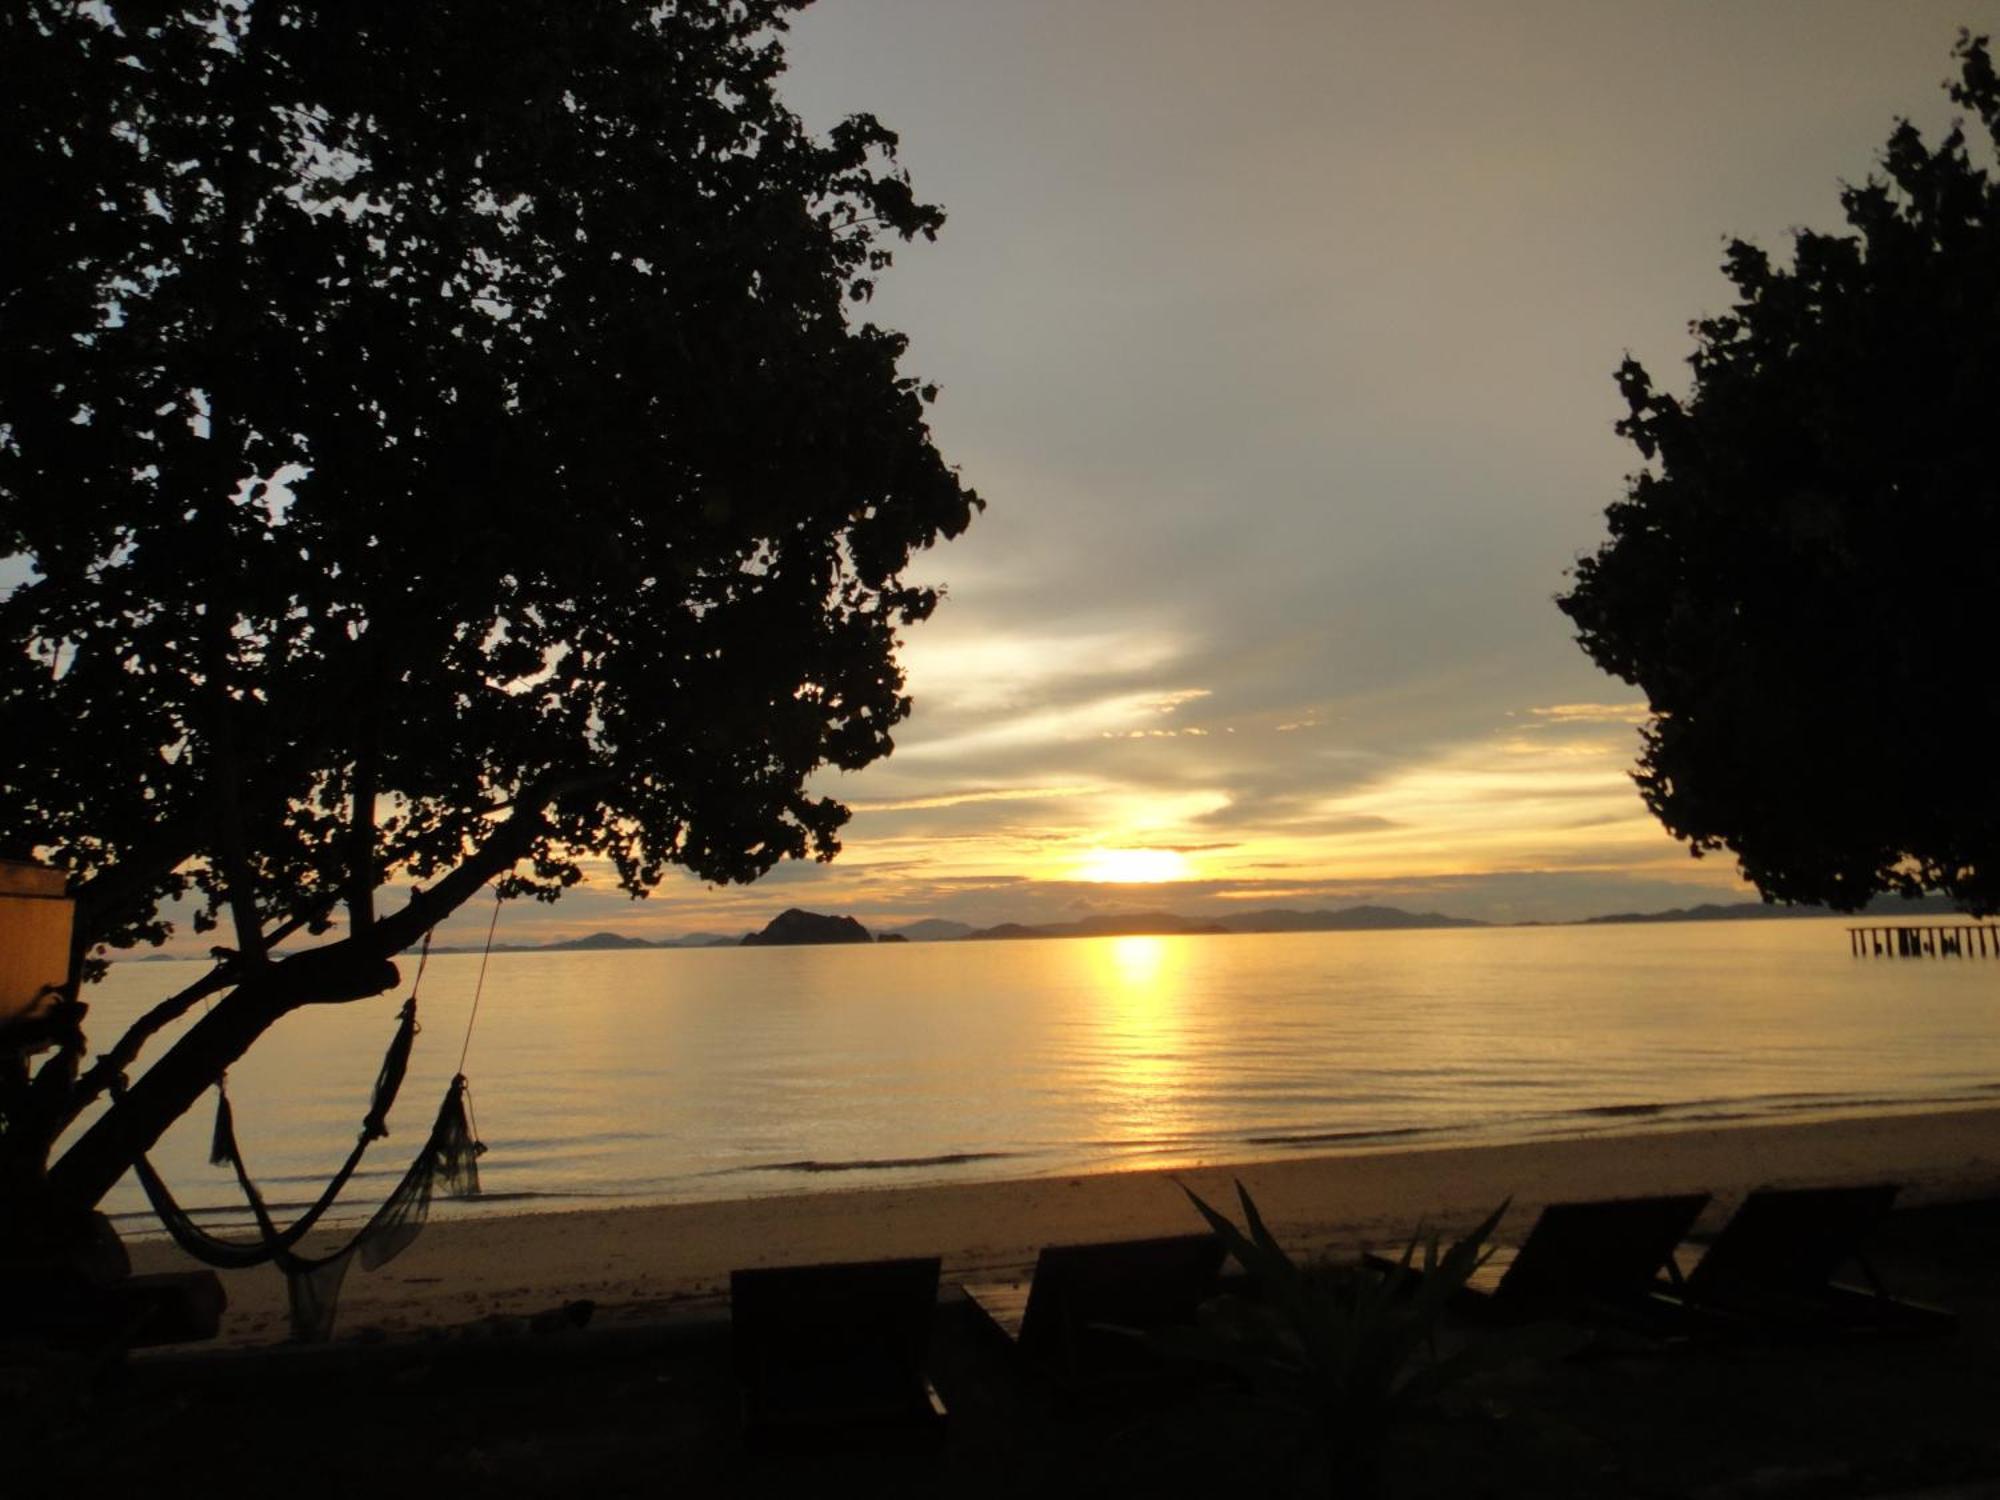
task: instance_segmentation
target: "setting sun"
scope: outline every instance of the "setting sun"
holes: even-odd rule
[[[1193,872],[1189,861],[1180,853],[1167,849],[1138,848],[1134,849],[1098,849],[1086,855],[1075,871],[1075,878],[1083,881],[1119,884],[1161,883],[1189,878]]]

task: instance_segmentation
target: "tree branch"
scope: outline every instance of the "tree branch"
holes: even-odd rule
[[[486,886],[494,877],[513,867],[545,829],[543,811],[560,795],[569,790],[572,784],[548,781],[537,791],[524,791],[512,816],[453,870],[426,889],[414,892],[403,909],[379,920],[365,933],[358,933],[346,941],[363,945],[369,953],[386,959],[413,946],[435,925]]]
[[[151,1008],[129,1027],[114,1046],[81,1074],[56,1112],[48,1131],[52,1141],[119,1076],[137,1059],[146,1042],[201,1001],[239,981],[241,974],[234,964],[224,960],[197,982]],[[310,923],[325,908],[324,904],[307,912],[292,915],[264,936],[267,949],[275,947]]]
[[[234,964],[224,960],[196,982],[153,1006],[131,1025],[112,1048],[101,1055],[77,1081],[67,1108],[68,1117],[59,1123],[58,1130],[100,1094],[136,1060],[146,1041],[205,999],[235,984],[240,976]]]
[[[207,692],[212,701],[216,846],[240,953],[247,964],[262,964],[267,956],[244,833],[241,765],[231,684],[232,579],[228,578],[231,496],[254,471],[247,454],[250,433],[244,415],[249,403],[236,397],[246,378],[242,351],[256,347],[249,333],[248,310],[256,304],[246,280],[244,247],[256,203],[251,180],[258,130],[257,89],[263,40],[269,27],[280,22],[278,0],[263,0],[244,11],[235,43],[240,63],[225,74],[229,120],[218,174],[226,235],[222,238],[211,305],[214,359],[202,382],[208,395],[209,494],[200,497],[198,515],[214,533],[218,571],[213,575],[202,625],[208,672]]]
[[[353,775],[352,809],[349,827],[345,897],[351,929],[358,933],[371,926],[375,918],[374,895],[377,878],[375,860],[375,811],[377,796],[377,754],[372,744],[357,757]]]
[[[244,844],[233,729],[227,728],[229,716],[226,694],[217,683],[217,763],[214,780],[218,852],[227,903],[231,911],[239,952],[246,963],[259,964],[267,958],[261,921]]]
[[[140,1078],[120,1101],[98,1118],[50,1169],[47,1181],[58,1198],[78,1210],[92,1207],[177,1118],[283,1014],[309,1004],[346,1002],[379,994],[401,982],[390,956],[407,948],[522,857],[546,828],[541,811],[572,784],[545,778],[534,798],[492,833],[453,870],[367,930],[254,969]]]

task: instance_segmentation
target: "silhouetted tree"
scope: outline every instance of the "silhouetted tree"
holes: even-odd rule
[[[2000,906],[2000,682],[1991,648],[2000,600],[2000,189],[1970,157],[1961,125],[1932,149],[1906,120],[1891,134],[1879,176],[1842,192],[1849,234],[1796,233],[1789,269],[1748,243],[1731,243],[1724,268],[1739,294],[1730,313],[1695,323],[1694,390],[1685,400],[1657,391],[1644,368],[1628,357],[1617,377],[1631,414],[1618,425],[1648,463],[1608,512],[1610,541],[1576,566],[1573,591],[1558,601],[1599,666],[1646,691],[1652,710],[1636,778],[1649,809],[1696,853],[1727,847],[1766,898],[1855,908],[1879,892],[1941,890],[1982,911]],[[2000,144],[2000,93],[1985,39],[1960,36],[1952,95]]]
[[[896,136],[865,115],[814,138],[776,95],[789,0],[656,5],[643,0],[345,0],[337,6],[274,0],[21,0],[0,14],[0,547],[24,578],[0,602],[0,852],[50,858],[70,873],[86,949],[165,937],[174,899],[231,935],[213,974],[86,1066],[78,1003],[59,1012],[54,1053],[0,1063],[0,1136],[12,1193],[86,1207],[273,1022],[299,1005],[375,995],[398,982],[392,958],[485,885],[551,900],[599,856],[638,894],[678,865],[714,881],[752,880],[786,857],[832,858],[846,808],[804,790],[810,772],[874,761],[909,708],[896,658],[898,630],[929,615],[937,596],[902,579],[911,551],[961,531],[979,502],[934,450],[923,409],[934,393],[899,372],[902,337],[854,320],[896,238],[931,237],[943,220],[894,166]],[[221,997],[100,1121],[46,1169],[51,1143],[158,1029],[207,994]],[[393,911],[376,904],[391,881],[422,886]]]

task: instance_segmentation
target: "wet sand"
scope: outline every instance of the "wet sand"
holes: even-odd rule
[[[409,1331],[540,1312],[582,1297],[598,1303],[600,1321],[641,1320],[719,1293],[731,1268],[939,1253],[948,1280],[1028,1267],[1041,1245],[1194,1231],[1199,1225],[1175,1178],[1218,1203],[1232,1200],[1231,1179],[1241,1177],[1280,1237],[1304,1253],[1400,1245],[1421,1227],[1467,1228],[1506,1196],[1514,1199],[1507,1225],[1523,1233],[1543,1203],[1701,1189],[1717,1195],[1705,1222],[1715,1224],[1752,1187],[1894,1181],[1904,1185],[1901,1206],[2000,1197],[2000,1107],[1393,1152],[1305,1157],[1230,1166],[909,1188],[849,1189],[724,1202],[484,1217],[432,1224],[404,1256],[374,1273],[352,1269],[343,1294],[337,1337]],[[223,1339],[236,1344],[270,1343],[285,1337],[283,1280],[267,1268],[223,1274],[230,1301]],[[169,1242],[149,1240],[132,1245],[137,1270],[176,1269],[189,1263]]]

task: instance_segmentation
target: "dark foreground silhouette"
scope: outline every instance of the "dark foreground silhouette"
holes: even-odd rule
[[[403,1342],[351,1342],[313,1350],[139,1358],[92,1381],[80,1369],[55,1369],[7,1395],[0,1433],[24,1492],[58,1458],[72,1493],[123,1493],[198,1474],[210,1493],[245,1493],[279,1479],[290,1496],[417,1492],[648,1494],[1280,1495],[1324,1493],[1323,1480],[1300,1466],[1283,1422],[1227,1390],[1169,1389],[1135,1407],[1064,1407],[995,1348],[990,1329],[949,1289],[935,1310],[929,1369],[952,1412],[947,1440],[931,1448],[750,1454],[743,1447],[726,1315],[715,1306],[572,1327],[566,1320],[480,1324]],[[1613,1354],[1481,1376],[1392,1436],[1386,1467],[1388,1496],[1875,1496],[2000,1481],[2000,1202],[1898,1212],[1874,1237],[1872,1261],[1904,1293],[1957,1309],[1961,1324],[1946,1338],[1743,1341],[1706,1352]]]

